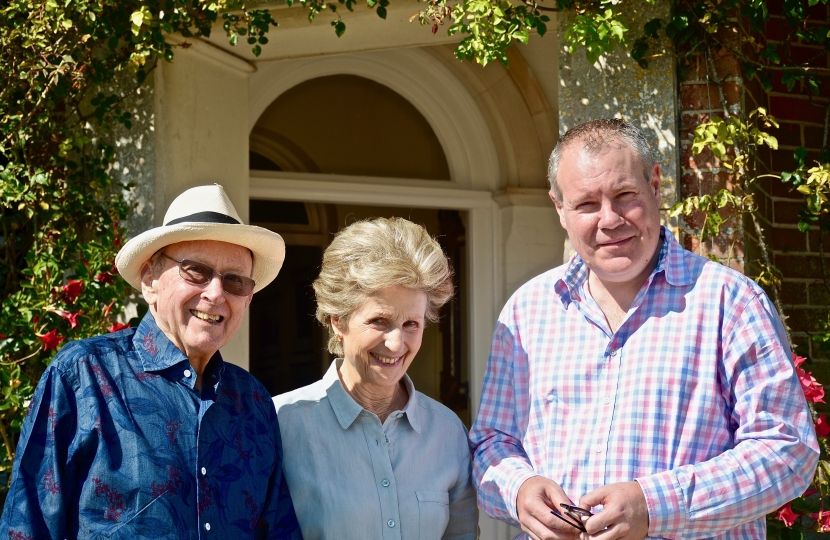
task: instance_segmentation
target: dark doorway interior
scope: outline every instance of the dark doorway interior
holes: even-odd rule
[[[321,352],[324,348],[322,327],[315,320],[315,303],[312,283],[317,277],[323,250],[317,246],[287,245],[285,263],[276,279],[264,289],[253,296],[250,308],[250,372],[263,383],[271,395],[277,395],[313,383],[322,377]]]

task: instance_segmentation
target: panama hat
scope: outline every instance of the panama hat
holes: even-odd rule
[[[161,248],[181,241],[207,240],[222,241],[248,248],[253,254],[253,278],[256,283],[254,293],[268,285],[277,275],[284,261],[285,251],[284,241],[280,235],[267,229],[242,223],[233,205],[220,184],[193,187],[179,195],[170,205],[161,226],[146,231],[128,241],[117,254],[115,264],[122,277],[136,289],[141,290],[140,267]]]

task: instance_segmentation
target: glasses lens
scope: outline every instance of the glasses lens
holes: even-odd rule
[[[240,296],[246,296],[251,293],[255,285],[255,282],[249,278],[232,274],[227,274],[223,276],[223,289],[228,293]]]
[[[201,285],[206,283],[212,279],[214,272],[214,270],[206,265],[185,259],[180,263],[181,274],[183,278],[192,283]]]

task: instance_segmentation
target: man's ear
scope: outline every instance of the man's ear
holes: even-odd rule
[[[650,186],[653,190],[655,198],[656,199],[658,208],[662,205],[661,190],[661,171],[659,163],[654,163],[651,174],[651,177],[649,183]]]
[[[143,263],[140,269],[141,287],[142,295],[149,306],[156,304],[158,298],[157,283],[157,278],[149,260]]]
[[[561,226],[565,229],[565,223],[562,205],[557,200],[552,190],[548,192],[550,198],[554,204],[556,209],[559,216]]]

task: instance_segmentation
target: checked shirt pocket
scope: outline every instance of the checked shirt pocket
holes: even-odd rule
[[[441,538],[449,522],[449,496],[448,492],[436,491],[416,491],[419,509],[419,540],[437,540]]]

